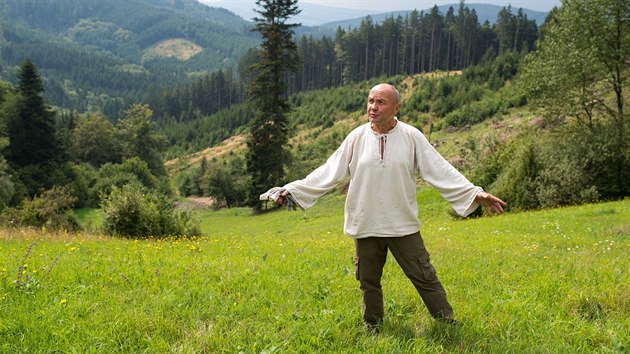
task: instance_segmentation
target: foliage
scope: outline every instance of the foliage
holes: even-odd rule
[[[629,151],[628,114],[624,111],[627,101],[628,77],[629,73],[627,59],[630,55],[630,22],[627,17],[630,12],[630,3],[623,0],[605,0],[587,1],[572,0],[563,2],[562,7],[551,13],[543,28],[544,38],[538,43],[538,50],[530,54],[524,62],[520,83],[533,102],[543,109],[546,118],[556,124],[562,124],[568,119],[574,119],[583,126],[583,133],[601,141],[604,136],[612,139],[614,148],[608,151],[609,163],[614,164],[615,170],[608,170],[615,176],[618,194],[612,194],[617,197],[628,196],[628,189],[620,187],[627,183],[628,157]],[[604,133],[614,129],[615,134],[598,137],[593,133]],[[602,125],[611,128],[601,130]]]
[[[544,108],[548,118],[554,120],[563,120],[566,116],[573,117],[585,125],[591,125],[594,119],[614,119],[620,127],[624,127],[623,92],[627,88],[628,74],[626,58],[630,55],[630,24],[626,15],[630,12],[630,4],[623,0],[605,0],[587,1],[571,0],[564,2],[562,7],[552,12],[543,27],[544,38],[538,43],[538,50],[530,54],[524,63],[521,83],[533,102]],[[612,100],[610,94],[615,95]]]
[[[199,164],[190,168],[181,171],[176,174],[175,178],[175,184],[179,195],[186,197],[191,196],[198,196],[202,195],[201,180],[207,169],[207,161],[204,157]]]
[[[497,353],[544,352],[561,353],[584,352],[627,352],[630,341],[628,232],[629,200],[458,221],[452,221],[443,211],[447,206],[436,191],[424,190],[419,193],[423,237],[461,326],[453,328],[439,325],[431,319],[415,289],[391,257],[384,267],[385,319],[382,335],[375,337],[363,332],[360,310],[361,300],[352,262],[353,242],[341,233],[344,197],[328,196],[307,212],[274,212],[253,216],[250,209],[234,209],[201,213],[206,237],[133,240],[98,236],[90,234],[68,235],[37,231],[0,232],[0,320],[2,324],[1,352],[90,352],[97,348],[104,352],[262,352],[383,353],[484,352]],[[17,277],[21,282],[36,285],[27,290],[15,284]]]
[[[112,118],[117,118],[129,104],[140,101],[149,86],[165,86],[188,81],[189,75],[236,65],[239,58],[247,49],[257,44],[259,40],[249,33],[249,23],[230,12],[191,1],[124,1],[72,0],[60,2],[55,0],[42,0],[35,3],[18,0],[0,0],[0,16],[4,38],[0,61],[10,69],[28,56],[41,67],[42,72],[47,78],[47,97],[53,104],[80,111],[97,110]],[[181,60],[163,56],[151,59],[145,55],[155,43],[174,38],[185,39],[202,47],[202,52],[187,60]],[[13,79],[9,72],[8,79]]]
[[[436,75],[436,77],[418,76],[414,79],[413,85],[414,89],[410,97],[401,103],[401,113],[411,118],[413,122],[420,126],[427,123],[427,114],[433,118],[446,118],[440,123],[443,125],[460,127],[479,123],[498,114],[506,113],[508,109],[523,106],[526,102],[522,94],[508,82],[516,75],[519,59],[519,55],[511,51],[507,51],[496,58],[490,51],[481,63],[469,67],[463,70],[462,75]]]
[[[40,195],[36,196],[31,199],[23,199],[18,208],[6,208],[0,216],[0,224],[15,227],[29,227],[55,229],[59,230],[76,231],[80,228],[77,220],[71,210],[75,205],[77,199],[72,194],[70,188],[55,186],[49,190],[45,191]]]
[[[251,183],[249,195],[249,204],[256,209],[260,209],[260,202],[257,197],[261,192],[283,181],[284,175],[284,169],[288,160],[287,148],[289,123],[287,115],[290,109],[286,97],[285,74],[298,69],[299,57],[294,39],[294,28],[300,25],[287,23],[289,18],[299,13],[296,0],[275,1],[271,0],[257,0],[256,4],[261,7],[255,11],[262,16],[254,19],[257,30],[263,38],[259,54],[261,60],[249,68],[256,74],[248,89],[248,102],[255,111],[254,117],[250,127],[250,135],[247,142],[247,171],[251,178]]]
[[[70,163],[65,166],[68,170],[67,175],[70,176],[70,181],[67,185],[72,195],[77,198],[75,206],[78,208],[98,205],[98,193],[93,190],[95,182],[96,183],[98,171],[92,166],[88,164],[74,163]]]
[[[539,207],[541,202],[538,198],[536,191],[539,186],[538,179],[542,168],[540,158],[535,149],[539,142],[534,138],[520,146],[514,154],[512,159],[503,166],[503,170],[492,187],[494,193],[501,196],[502,199],[508,201],[510,207],[516,209],[533,209]]]
[[[112,192],[113,188],[120,188],[127,184],[136,183],[149,190],[155,190],[162,194],[169,194],[170,189],[165,178],[155,176],[149,168],[146,162],[137,157],[127,159],[120,164],[107,163],[99,169],[96,179],[90,188],[91,200],[96,201],[101,200]]]
[[[216,161],[208,165],[204,170],[200,182],[203,195],[213,198],[215,202],[215,207],[225,207],[229,208],[233,207],[244,206],[247,200],[247,189],[249,185],[249,177],[246,173],[246,165],[245,160],[239,157],[234,157],[223,161]]]
[[[139,183],[128,183],[121,187],[113,187],[111,193],[100,202],[104,213],[103,230],[106,234],[135,238],[175,236],[190,236],[199,235],[200,231],[189,213],[182,211],[175,211],[173,207],[173,201],[165,195],[154,192],[147,189]]]
[[[6,161],[2,155],[0,155],[0,212],[9,205],[13,197],[14,191],[14,184],[11,178],[8,165]]]
[[[81,162],[88,163],[97,169],[105,163],[121,163],[123,154],[123,142],[118,131],[115,126],[100,113],[92,113],[80,118],[72,131],[72,145],[73,155]]]
[[[32,196],[40,192],[40,190],[50,188],[54,183],[54,179],[50,176],[57,173],[58,166],[63,160],[64,155],[57,137],[54,115],[42,97],[43,87],[42,79],[33,63],[27,59],[20,65],[19,82],[17,86],[17,95],[9,97],[2,105],[3,114],[6,124],[9,143],[4,152],[4,156],[24,187],[27,195]]]
[[[595,130],[585,132],[578,126],[573,125],[560,129],[545,140],[541,146],[541,159],[543,163],[543,168],[540,172],[536,190],[540,205],[544,207],[550,207],[595,201],[601,199],[612,199],[622,195],[630,195],[630,172],[627,168],[621,172],[621,182],[619,184],[617,166],[621,164],[630,167],[630,152],[626,151],[624,156],[617,156],[617,147],[614,137],[617,133],[613,125],[597,125]]]
[[[199,151],[211,146],[215,146],[232,136],[245,132],[252,119],[253,113],[252,108],[244,104],[237,104],[209,116],[205,116],[186,122],[178,122],[173,119],[159,122],[158,130],[167,137],[169,147],[166,152],[167,157],[175,157],[183,155],[185,153],[191,153]]]
[[[205,116],[211,115],[236,104],[244,102],[243,79],[238,80],[233,70],[229,68],[225,70],[219,70],[208,74],[200,75],[191,82],[175,88],[170,86],[159,88],[152,86],[148,89],[145,100],[154,112],[157,121],[172,119],[181,123],[200,119]],[[246,74],[241,72],[239,76]]]
[[[147,105],[133,104],[127,111],[126,117],[119,121],[119,127],[123,142],[123,157],[128,158],[137,157],[146,162],[152,173],[156,176],[165,176],[166,173],[162,159],[161,154],[165,147],[166,141],[164,136],[156,131],[156,126],[152,119],[153,112]]]
[[[469,139],[461,150],[460,154],[466,162],[467,175],[471,181],[488,189],[506,201],[512,210],[534,209],[586,203],[601,200],[615,199],[619,195],[629,195],[628,172],[624,171],[624,183],[618,184],[615,159],[622,158],[627,165],[630,160],[628,155],[617,157],[615,151],[616,146],[613,138],[616,133],[613,125],[596,125],[596,130],[584,132],[577,124],[564,125],[544,134],[531,129],[516,137],[510,143],[503,142],[497,137],[487,136],[480,141]]]

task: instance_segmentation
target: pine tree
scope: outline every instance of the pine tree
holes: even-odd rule
[[[4,113],[7,119],[7,132],[9,140],[9,144],[5,152],[5,156],[10,166],[17,171],[26,193],[31,196],[55,184],[54,178],[60,163],[63,159],[63,153],[56,134],[55,115],[47,105],[42,96],[44,89],[42,80],[35,65],[27,58],[19,68],[18,76],[17,95],[4,105]]]
[[[284,179],[284,169],[289,158],[286,146],[288,139],[288,121],[287,114],[290,108],[286,98],[285,73],[298,70],[299,58],[297,51],[297,46],[293,40],[294,34],[293,28],[300,25],[285,23],[290,17],[296,15],[300,12],[297,6],[297,0],[257,0],[256,3],[261,9],[256,10],[262,17],[255,18],[256,29],[263,38],[259,53],[260,61],[249,68],[257,74],[249,86],[248,100],[256,112],[250,130],[251,135],[248,141],[247,169],[252,178],[250,193],[250,204],[257,209],[261,207],[257,196]]]
[[[10,109],[7,127],[10,143],[7,149],[6,157],[11,165],[17,168],[24,167],[28,165],[45,163],[56,159],[59,155],[59,146],[55,134],[54,114],[47,106],[42,96],[44,90],[42,80],[34,64],[28,58],[20,67],[18,74],[19,81],[17,87],[19,95],[15,101],[7,108]]]

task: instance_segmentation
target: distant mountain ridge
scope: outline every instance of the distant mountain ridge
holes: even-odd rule
[[[292,18],[290,22],[300,23],[304,26],[315,27],[331,21],[340,21],[370,15],[374,11],[355,9],[351,9],[320,5],[304,2],[299,2],[297,6],[301,9],[301,13]],[[224,8],[245,19],[251,21],[254,17],[259,16],[254,10],[256,6],[253,0],[249,3],[241,1],[221,0],[222,1],[200,0],[198,1],[212,7]]]
[[[379,23],[390,17],[405,16],[415,9],[419,11],[430,11],[433,6],[419,8],[411,5],[408,10],[385,12],[378,12],[371,10],[342,8],[301,2],[298,5],[302,12],[294,17],[292,21],[318,30],[327,29],[335,29],[340,26],[344,28],[351,27],[358,27],[363,19],[369,15],[375,23]],[[257,13],[253,10],[256,6],[253,1],[249,3],[238,1],[223,0],[219,1],[198,0],[212,7],[224,8],[247,20],[251,20]],[[466,7],[476,10],[480,23],[487,21],[492,25],[496,20],[497,14],[504,6],[481,3],[465,3]],[[530,20],[535,20],[540,25],[546,17],[547,12],[537,11],[523,8],[524,12]],[[440,12],[444,14],[452,6],[457,13],[459,2],[438,6]],[[512,7],[513,12],[518,11],[519,7]]]
[[[130,102],[141,100],[149,85],[171,85],[188,80],[190,76],[211,71],[228,66],[235,67],[243,53],[260,43],[257,34],[251,32],[252,24],[224,9],[211,8],[194,0],[41,0],[34,1],[13,0],[0,0],[0,79],[14,82],[18,65],[27,57],[35,63],[45,80],[47,96],[53,104],[80,110],[109,108],[108,113],[114,114]]]
[[[496,21],[498,13],[506,6],[478,3],[465,3],[466,7],[476,12],[479,19],[479,23],[483,23],[487,20],[491,25]],[[328,22],[317,27],[331,29],[354,27],[359,27],[365,16],[339,21]],[[374,23],[380,23],[388,18],[402,16],[403,18],[414,10],[410,10],[389,12],[369,15]],[[535,20],[538,25],[542,24],[547,16],[547,12],[536,11],[523,8],[523,13],[527,16],[529,20]],[[447,4],[438,6],[439,11],[444,14],[448,11],[451,6],[454,10],[456,15],[460,4]],[[433,8],[429,7],[430,8],[416,9],[419,13],[421,11],[428,12]],[[516,13],[520,8],[511,7],[512,13]]]

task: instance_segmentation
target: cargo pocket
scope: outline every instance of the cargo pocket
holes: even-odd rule
[[[436,270],[435,269],[430,262],[430,257],[429,253],[425,251],[419,258],[419,261],[422,274],[426,282],[427,281],[431,281],[435,280],[437,276],[436,274]]]

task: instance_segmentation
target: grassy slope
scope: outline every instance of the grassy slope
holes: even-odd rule
[[[101,352],[264,352],[432,352],[455,351],[532,352],[628,351],[630,327],[630,259],[630,200],[466,220],[452,220],[446,212],[448,208],[433,190],[423,190],[420,194],[423,235],[461,323],[461,328],[440,328],[431,320],[410,283],[390,258],[384,278],[386,317],[384,333],[376,339],[363,333],[360,324],[360,296],[352,265],[352,241],[341,234],[343,196],[333,194],[323,198],[313,209],[305,212],[274,211],[254,217],[245,208],[200,214],[206,237],[187,240],[121,240],[89,235],[74,236],[36,232],[1,232],[0,242],[0,352],[48,352],[52,351]],[[34,243],[29,255],[25,257],[28,247]],[[19,264],[27,265],[18,273]]]

